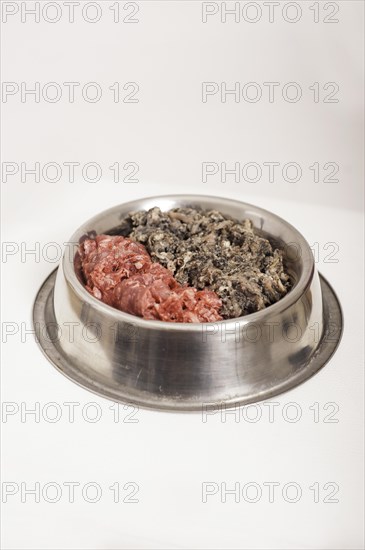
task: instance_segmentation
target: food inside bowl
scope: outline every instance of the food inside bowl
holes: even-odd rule
[[[179,284],[174,278],[170,271],[158,263],[153,263],[144,246],[128,238],[121,236],[100,235],[93,239],[86,239],[80,246],[80,253],[83,272],[86,280],[86,288],[98,299],[125,312],[148,319],[176,322],[211,322],[222,319],[218,312],[221,306],[221,301],[213,291],[207,290],[198,291],[194,288]]]
[[[251,219],[239,221],[214,210],[202,210],[195,208],[175,208],[163,213],[157,206],[147,211],[130,212],[118,227],[106,234],[84,239],[79,246],[82,273],[87,290],[100,300],[125,312],[145,318],[175,322],[213,322],[218,320],[235,318],[261,310],[281,299],[291,288],[290,278],[285,269],[282,250],[273,247],[268,239],[255,233]]]

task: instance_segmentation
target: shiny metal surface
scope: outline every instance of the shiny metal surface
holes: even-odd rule
[[[89,220],[71,237],[60,266],[44,283],[37,296],[34,308],[34,324],[40,346],[52,363],[68,377],[90,390],[115,401],[130,402],[153,409],[179,411],[200,410],[209,404],[223,404],[228,407],[262,400],[292,388],[317,372],[334,353],[342,335],[342,314],[337,298],[326,281],[318,275],[309,245],[296,229],[272,213],[250,205],[218,197],[173,195],[142,199],[114,207]],[[240,318],[209,324],[186,324],[149,321],[121,312],[102,303],[89,294],[79,281],[74,266],[74,259],[80,237],[91,230],[100,233],[107,232],[118,225],[123,217],[132,210],[146,209],[156,205],[165,210],[178,206],[197,206],[217,209],[236,218],[250,217],[257,230],[284,248],[288,270],[294,283],[293,289],[280,301],[264,310]]]

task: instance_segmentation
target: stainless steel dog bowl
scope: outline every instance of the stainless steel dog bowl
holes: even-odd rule
[[[266,399],[294,387],[316,373],[330,358],[339,343],[342,331],[342,314],[337,298],[328,283],[318,274],[309,245],[297,230],[278,216],[255,206],[219,197],[173,195],[145,198],[117,206],[99,214],[81,226],[71,238],[59,267],[44,283],[37,296],[34,307],[34,322],[37,339],[45,355],[62,373],[85,388],[115,401],[131,402],[140,406],[161,410],[184,411],[200,410],[209,405],[221,404],[227,407]],[[75,256],[79,239],[88,232],[106,233],[116,227],[128,212],[155,206],[167,210],[174,207],[193,206],[218,210],[237,219],[251,218],[256,230],[284,249],[286,265],[294,285],[291,291],[277,303],[263,310],[240,318],[208,324],[184,324],[145,320],[119,311],[99,301],[88,293],[79,280],[75,271]]]

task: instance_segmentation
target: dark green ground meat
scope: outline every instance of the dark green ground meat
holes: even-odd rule
[[[208,288],[215,291],[221,299],[223,304],[220,312],[224,319],[239,317],[263,309],[281,299],[290,290],[290,279],[284,268],[282,251],[273,248],[268,240],[255,234],[252,222],[248,219],[240,221],[232,219],[215,210],[206,211],[189,208],[176,208],[164,213],[157,206],[147,211],[131,212],[113,233],[127,236],[145,245],[153,261],[158,262],[170,270],[179,283],[186,283],[199,289]]]

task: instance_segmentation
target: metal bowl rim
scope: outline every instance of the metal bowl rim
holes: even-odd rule
[[[199,201],[219,200],[220,204],[229,206],[229,204],[252,209],[264,217],[271,217],[295,234],[300,243],[303,263],[303,271],[294,288],[285,296],[277,302],[260,311],[236,318],[226,319],[212,323],[173,323],[162,321],[147,320],[121,311],[100,301],[89,293],[79,280],[75,272],[74,264],[70,257],[66,258],[66,254],[63,255],[62,264],[66,282],[83,301],[116,321],[142,326],[147,329],[187,331],[196,332],[201,331],[205,325],[222,325],[234,327],[237,322],[243,325],[259,322],[269,315],[280,314],[299,300],[312,281],[314,273],[314,259],[308,243],[299,231],[287,221],[275,214],[263,208],[247,203],[219,196],[174,194],[175,195],[161,195],[145,197],[117,205],[107,209],[90,218],[75,231],[68,243],[76,243],[85,226],[89,226],[116,210],[128,207],[132,212],[134,209],[133,205],[143,202],[162,199],[175,201],[179,200],[199,204]]]
[[[324,297],[325,333],[329,330],[331,323],[338,323],[339,331],[336,339],[322,337],[320,341],[316,352],[309,361],[306,367],[306,374],[298,375],[288,381],[277,386],[269,391],[256,393],[244,398],[238,394],[227,400],[199,402],[195,403],[192,399],[182,403],[167,398],[159,402],[151,401],[145,392],[138,396],[128,395],[128,391],[123,391],[117,395],[114,389],[98,383],[86,373],[79,370],[77,366],[72,364],[72,358],[61,353],[55,342],[46,338],[41,327],[48,322],[46,314],[48,300],[53,296],[56,275],[58,267],[48,275],[38,291],[34,302],[32,320],[37,342],[43,354],[57,370],[67,378],[83,388],[103,398],[122,403],[136,405],[140,408],[159,412],[182,413],[192,413],[201,412],[204,404],[223,404],[228,408],[239,406],[244,406],[278,396],[294,389],[313,376],[329,362],[340,344],[343,334],[343,326],[344,322],[342,308],[337,295],[325,277],[319,274]],[[52,307],[52,325],[57,323]]]

